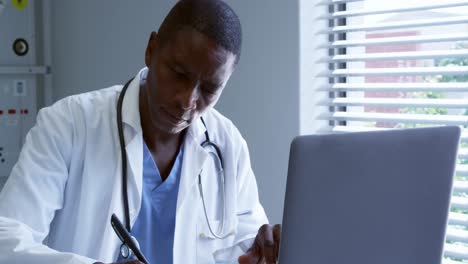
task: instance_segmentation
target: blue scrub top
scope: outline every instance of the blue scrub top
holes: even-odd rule
[[[146,144],[144,142],[143,151],[143,188],[141,209],[131,232],[138,241],[142,252],[151,264],[173,263],[173,248],[177,199],[182,165],[183,151],[183,145],[182,145],[169,175],[163,183],[158,169]],[[119,256],[119,261],[124,260]]]

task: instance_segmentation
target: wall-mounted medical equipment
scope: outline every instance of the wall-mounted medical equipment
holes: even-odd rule
[[[50,51],[49,22],[50,17],[47,1],[8,0],[0,0],[0,33],[2,41],[0,48],[0,188],[2,187],[18,158],[25,137],[30,128],[34,125],[37,111],[41,107],[51,103]]]

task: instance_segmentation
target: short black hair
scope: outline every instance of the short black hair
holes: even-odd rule
[[[162,23],[158,32],[159,40],[163,46],[169,40],[172,34],[184,28],[191,28],[201,33],[214,41],[220,46],[233,53],[236,57],[235,64],[237,64],[241,53],[242,35],[240,20],[232,8],[222,0],[180,0],[170,11]]]

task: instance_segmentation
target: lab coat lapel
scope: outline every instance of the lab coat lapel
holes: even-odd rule
[[[140,71],[130,83],[125,95],[122,107],[122,120],[124,124],[124,130],[128,165],[127,168],[127,180],[130,217],[132,225],[135,221],[141,205],[142,189],[143,153],[143,140],[139,109]]]
[[[196,260],[196,241],[197,237],[196,230],[196,221],[197,217],[194,213],[198,211],[196,201],[199,197],[197,185],[198,180],[198,176],[209,154],[200,146],[203,139],[204,127],[200,120],[196,120],[189,128],[185,136],[183,161],[177,202],[176,215],[176,226],[174,236],[174,251],[173,249],[174,264],[187,263],[187,260]],[[188,261],[192,263],[195,261]]]
[[[141,205],[142,190],[143,178],[142,180],[143,169],[142,165],[143,161],[143,138],[141,133],[136,133],[132,140],[128,143],[126,147],[128,162],[129,163],[127,184],[128,184],[129,207],[130,213],[130,217],[132,225],[135,221]]]
[[[201,144],[204,139],[203,135],[206,129],[200,119],[198,119],[192,124],[187,132],[185,140],[184,152],[181,176],[179,187],[178,199],[177,204],[177,213],[184,204],[189,192],[193,189],[194,184],[198,182],[198,176],[202,169],[203,165],[207,158],[208,154],[201,146]]]

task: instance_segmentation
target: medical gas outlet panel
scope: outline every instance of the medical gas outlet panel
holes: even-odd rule
[[[33,76],[11,75],[10,76],[0,76],[0,144],[0,174],[1,180],[5,181],[13,166],[16,162],[26,134],[35,122],[36,108],[35,81]]]
[[[26,0],[0,0],[0,189],[2,188],[14,165],[17,161],[27,133],[35,123],[38,104],[38,87],[47,73],[47,67],[38,65],[37,34],[36,36],[37,26],[35,4],[42,1]]]

